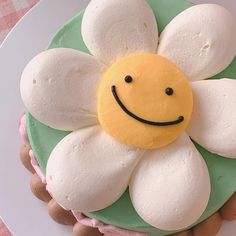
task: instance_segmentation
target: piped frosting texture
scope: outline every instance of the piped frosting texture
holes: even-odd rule
[[[172,96],[168,94],[171,94],[172,93],[173,96],[173,93],[172,92],[170,92],[171,90],[168,90],[169,91],[165,90],[165,93],[167,91],[166,96]],[[227,61],[230,63],[230,61],[231,60],[230,57],[226,58]],[[144,120],[147,120],[147,121],[154,121],[150,119],[151,120],[143,118]],[[174,227],[180,227],[180,225]],[[157,152],[157,157],[158,157],[158,152]],[[142,118],[141,116],[138,116],[139,117]],[[183,70],[184,73],[186,72]],[[206,201],[206,199],[203,200]],[[169,226],[169,227],[172,227],[172,226]],[[207,176],[206,174],[205,176]],[[95,212],[94,214],[96,214]],[[126,226],[129,227],[129,226]],[[166,88],[166,89],[168,89]],[[227,56],[226,56],[227,57]],[[191,58],[191,57],[190,58]],[[171,59],[170,59],[171,60]],[[217,72],[216,72],[217,73]],[[169,87],[168,87],[169,88]],[[134,113],[134,112],[133,112]],[[63,167],[62,167],[63,168]],[[151,183],[151,182],[150,182]],[[152,184],[151,185],[152,185]],[[150,221],[151,222],[151,221]],[[158,226],[157,227],[158,227]]]

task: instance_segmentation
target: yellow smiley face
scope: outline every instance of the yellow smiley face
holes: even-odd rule
[[[101,125],[105,130],[109,134],[117,140],[131,146],[146,149],[153,149],[162,147],[171,143],[179,137],[185,130],[190,120],[193,108],[193,101],[192,90],[186,77],[175,65],[165,58],[155,54],[144,54],[142,55],[129,56],[118,61],[107,70],[103,76],[98,93],[98,101],[97,105],[98,111],[98,117]]]

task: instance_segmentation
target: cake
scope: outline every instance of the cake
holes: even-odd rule
[[[193,5],[183,0],[128,0],[92,0],[85,11],[78,14],[59,31],[50,44],[49,49],[41,53],[30,61],[23,72],[20,86],[22,98],[27,111],[21,122],[20,130],[28,146],[23,151],[22,157],[27,159],[30,155],[32,166],[27,165],[28,169],[38,174],[34,176],[33,192],[45,201],[50,201],[51,213],[56,210],[62,223],[74,224],[78,221],[82,225],[91,226],[108,235],[143,235],[154,236],[171,235],[180,232],[187,235],[215,235],[223,219],[234,220],[236,211],[234,194],[236,189],[236,93],[236,43],[235,20],[229,12],[219,5],[211,4]],[[39,182],[39,177],[46,188]]]

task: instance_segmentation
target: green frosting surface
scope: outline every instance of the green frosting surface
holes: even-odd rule
[[[209,169],[211,180],[212,190],[210,200],[207,208],[202,216],[196,224],[207,218],[218,210],[233,194],[236,190],[236,160],[224,158],[209,152],[197,144],[195,144],[205,160]],[[114,225],[123,228],[143,232],[147,232],[149,236],[159,236],[172,234],[174,232],[167,232],[156,229],[149,225],[140,218],[134,209],[131,202],[128,189],[119,200],[109,207],[105,209],[96,212],[88,213],[87,216],[100,220],[108,224]],[[27,127],[29,138],[33,151],[40,166],[45,173],[47,162],[51,152],[60,140],[70,133],[56,130],[44,125],[32,117],[31,114],[27,113]],[[58,48],[60,47],[76,49],[85,52],[89,53],[89,52],[84,43],[81,34],[81,25],[83,14],[83,12],[81,12],[65,25],[56,35],[51,42],[49,48]],[[148,0],[148,2],[154,11],[157,20],[160,33],[168,23],[178,14],[193,5],[183,0]],[[215,76],[211,79],[228,78],[236,79],[236,60],[234,60],[232,64],[224,71],[218,75]]]

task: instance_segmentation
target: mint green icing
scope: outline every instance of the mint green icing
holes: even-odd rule
[[[232,195],[236,190],[236,160],[227,159],[211,153],[201,147],[197,144],[195,144],[205,160],[208,166],[211,179],[212,190],[210,200],[207,208],[199,221],[194,224],[196,224],[207,218],[218,210]],[[119,200],[109,207],[100,211],[90,213],[86,214],[90,217],[95,218],[109,224],[124,228],[142,232],[148,232],[148,236],[159,236],[172,234],[173,232],[162,231],[154,228],[143,221],[134,210],[129,195],[128,189]],[[31,114],[27,113],[27,128],[30,141],[33,150],[41,168],[45,172],[48,159],[51,152],[58,142],[66,136],[70,132],[63,132],[49,128],[32,117]],[[89,52],[84,43],[81,34],[81,23],[83,15],[83,12],[81,12],[65,25],[56,35],[51,42],[49,48],[56,48],[61,47],[77,49],[78,50],[89,53]],[[147,0],[153,9],[157,19],[159,29],[160,33],[175,15],[193,5],[183,0]],[[217,79],[226,77],[229,78],[236,79],[236,60],[234,60],[232,64],[224,71],[218,75],[215,76],[211,79]]]

